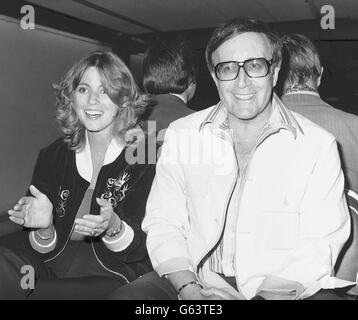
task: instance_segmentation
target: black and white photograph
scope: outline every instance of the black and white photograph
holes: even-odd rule
[[[0,129],[0,300],[115,300],[124,310],[123,319],[206,317],[223,320],[235,309],[226,300],[358,300],[358,0],[2,0],[0,4],[0,85],[1,106]]]

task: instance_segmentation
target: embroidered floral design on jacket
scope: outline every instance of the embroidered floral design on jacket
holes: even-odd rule
[[[66,211],[65,207],[66,207],[68,197],[70,193],[70,191],[68,190],[62,190],[62,186],[60,186],[59,189],[58,194],[59,196],[57,206],[55,211],[58,217],[62,218],[65,215]]]
[[[105,199],[110,200],[111,203],[113,208],[116,208],[120,202],[124,199],[126,192],[129,188],[128,184],[126,183],[130,178],[130,174],[126,172],[124,172],[122,176],[116,179],[114,178],[110,178],[107,180],[105,192],[100,197]]]

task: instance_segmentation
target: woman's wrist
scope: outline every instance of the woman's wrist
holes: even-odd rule
[[[108,224],[108,229],[107,227],[106,233],[110,230],[112,230],[116,228],[121,224],[121,220],[115,212],[113,212],[113,213]]]
[[[53,224],[52,224],[47,228],[38,229],[36,232],[39,237],[44,240],[48,240],[54,237],[55,231]]]
[[[123,228],[123,222],[116,214],[116,218],[115,220],[112,224],[111,227],[108,228],[105,233],[107,237],[113,237],[118,236],[121,232]]]

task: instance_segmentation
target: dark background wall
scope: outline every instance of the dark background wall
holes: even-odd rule
[[[32,172],[36,159],[39,150],[55,139],[58,135],[54,117],[55,111],[52,83],[60,79],[73,63],[86,54],[94,50],[105,47],[101,43],[91,40],[64,33],[58,33],[53,30],[38,27],[34,30],[22,30],[17,20],[1,18],[0,23],[0,41],[2,49],[0,53],[0,95],[1,99],[0,136],[0,215],[8,209],[25,193],[30,182]]]

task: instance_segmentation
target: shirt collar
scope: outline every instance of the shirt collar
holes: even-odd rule
[[[272,102],[272,112],[267,124],[264,129],[267,130],[274,130],[285,129],[291,132],[296,140],[297,135],[297,131],[299,131],[304,135],[304,131],[291,111],[289,111],[274,92]]]
[[[263,130],[264,135],[267,131],[285,129],[291,132],[296,140],[297,134],[297,130],[304,134],[303,130],[294,116],[284,105],[274,92],[272,102],[272,111],[269,119]],[[199,131],[202,131],[206,126],[210,126],[212,128],[219,129],[219,132],[229,129],[228,118],[228,113],[221,100],[211,111],[200,125]],[[223,133],[219,136],[223,137],[226,135]]]
[[[222,102],[220,101],[211,111],[200,125],[199,131],[203,130],[206,125],[212,125],[220,129],[225,130],[229,128],[228,123],[228,113],[226,108],[224,107]]]
[[[301,90],[303,91],[298,91],[292,92],[294,91],[289,91],[285,92],[284,96],[285,95],[290,95],[305,94],[316,96],[320,97],[320,96],[318,92],[309,91]]]
[[[286,89],[284,93],[285,94],[301,94],[303,93],[308,94],[315,95],[319,96],[317,89],[314,87],[305,83],[304,84],[300,84],[296,83],[297,84],[293,84]]]
[[[177,97],[181,100],[186,104],[188,102],[186,101],[185,100],[180,94],[170,93],[169,94]]]
[[[92,162],[91,153],[88,141],[88,135],[86,130],[85,135],[85,140],[84,147],[76,151],[75,155],[76,159],[76,163],[77,169],[81,177],[90,182],[92,178],[93,169]],[[112,138],[112,139],[107,149],[105,156],[103,166],[113,162],[120,154],[124,147],[116,138]]]

